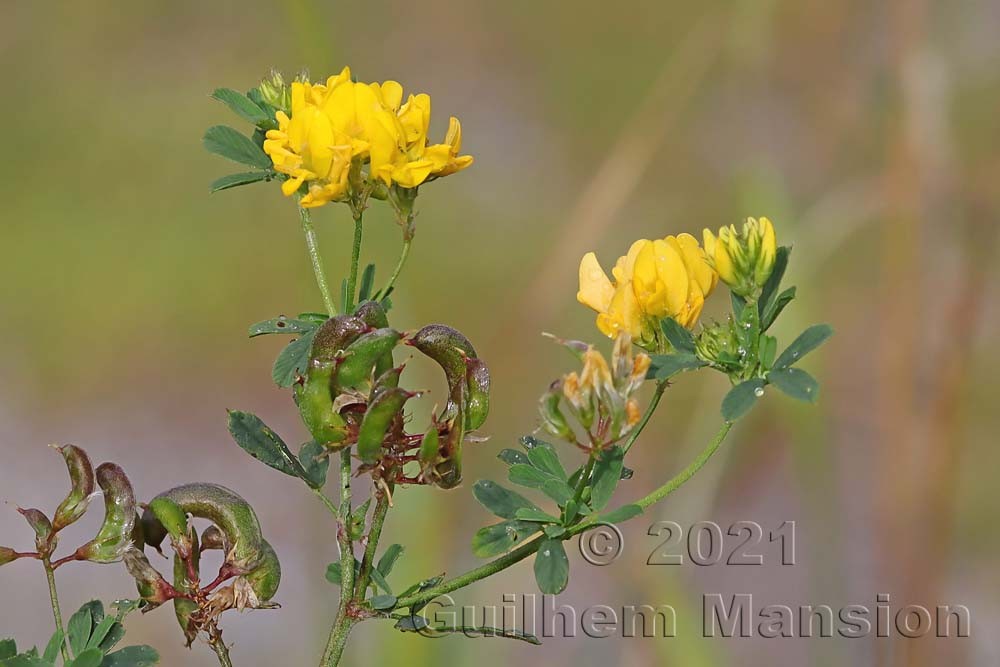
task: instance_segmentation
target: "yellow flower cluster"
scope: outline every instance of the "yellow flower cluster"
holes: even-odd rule
[[[708,228],[703,231],[704,244],[707,256],[723,282],[727,284],[735,293],[745,297],[753,295],[762,287],[772,271],[775,262],[777,247],[775,231],[769,218],[762,217],[758,219],[748,217],[739,231],[734,225],[720,228],[717,238]]]
[[[371,181],[408,188],[415,188],[429,179],[454,173],[470,165],[474,158],[461,154],[461,128],[458,120],[452,116],[444,143],[428,145],[427,136],[431,111],[431,99],[427,94],[410,95],[404,104],[402,86],[396,81],[369,84],[352,81],[350,69],[345,67],[341,73],[328,79],[325,84],[296,81],[292,83],[290,115],[281,110],[276,113],[278,128],[267,131],[263,148],[273,162],[275,170],[290,177],[281,185],[285,195],[289,196],[299,191],[303,183],[308,183],[307,192],[300,201],[303,208],[316,207],[346,198],[352,165],[368,164],[367,176]]]
[[[620,257],[612,270],[613,282],[605,273],[593,252],[587,253],[580,263],[578,301],[598,312],[597,326],[605,335],[612,337],[625,331],[638,341],[648,343],[655,337],[659,320],[669,316],[685,327],[692,328],[697,321],[706,298],[717,284],[719,274],[709,265],[697,240],[688,233],[655,240],[642,239],[633,243],[627,255]]]

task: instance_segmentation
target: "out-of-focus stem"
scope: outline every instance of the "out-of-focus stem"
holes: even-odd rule
[[[382,530],[389,508],[389,495],[383,491],[379,496],[377,500],[368,534],[358,580],[355,590],[355,598],[363,600],[370,582],[374,559],[376,553]]]
[[[338,664],[342,655],[348,635],[355,621],[349,615],[351,605],[355,602],[354,591],[354,561],[353,543],[350,533],[351,507],[351,474],[352,470],[350,448],[341,451],[340,460],[340,506],[338,516],[337,538],[340,549],[341,579],[341,594],[336,619],[331,629],[327,644],[320,663],[320,667],[332,667]]]
[[[628,452],[646,426],[653,413],[654,413],[663,394],[668,385],[668,381],[664,380],[657,384],[652,398],[645,412],[627,440],[623,448],[624,453]]]
[[[359,212],[354,215],[354,234],[350,272],[348,278],[345,301],[345,310],[348,314],[353,310],[355,297],[357,286],[357,280],[362,242],[363,232],[362,214]]]
[[[393,286],[407,260],[412,241],[412,238],[404,238],[399,258],[396,266],[386,285],[382,289],[379,293],[383,296],[387,295]]]

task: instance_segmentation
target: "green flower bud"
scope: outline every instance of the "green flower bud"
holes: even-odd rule
[[[728,285],[735,294],[745,297],[756,297],[773,270],[777,249],[775,232],[772,223],[765,217],[758,219],[748,218],[739,231],[733,226],[720,228],[717,238],[708,228],[703,231],[704,246],[707,259],[717,271],[721,280]]]
[[[56,549],[57,538],[51,522],[45,514],[39,510],[31,508],[27,509],[22,508],[18,508],[18,512],[24,517],[35,533],[35,542],[37,550],[41,553],[45,555],[49,554]]]
[[[283,111],[286,115],[290,114],[291,104],[291,92],[282,75],[279,71],[272,69],[268,76],[263,79],[258,87],[262,99],[277,110]]]

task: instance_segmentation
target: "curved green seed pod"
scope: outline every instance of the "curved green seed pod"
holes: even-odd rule
[[[176,551],[183,557],[189,556],[192,552],[193,546],[197,538],[192,536],[193,531],[189,530],[187,515],[170,497],[160,496],[149,502],[148,509],[166,530]]]
[[[173,601],[175,616],[185,636],[187,646],[190,647],[196,638],[198,631],[197,627],[192,621],[192,616],[200,610],[197,602],[183,598],[175,598]],[[192,582],[188,577],[188,566],[178,553],[174,555],[173,570],[174,587],[177,591],[188,594],[197,593],[197,582]],[[200,551],[196,534],[192,530],[190,563],[193,573],[197,576],[200,572]]]
[[[354,316],[360,319],[373,329],[387,328],[389,325],[386,313],[382,305],[379,302],[368,300],[359,305],[355,312]],[[393,367],[393,362],[391,351],[378,359],[375,365],[374,374],[376,379]]]
[[[390,368],[381,374],[376,376],[372,391],[372,398],[381,391],[387,388],[398,387],[401,374],[406,364],[396,367]]]
[[[256,568],[245,576],[259,602],[263,603],[272,599],[276,593],[280,584],[281,574],[280,562],[274,549],[265,539],[263,545],[261,562]]]
[[[449,400],[441,416],[441,420],[452,420],[467,401],[468,385],[466,360],[477,356],[474,348],[468,338],[453,328],[440,324],[432,324],[424,327],[409,337],[407,342],[438,363],[445,373],[449,389]]]
[[[341,389],[351,389],[356,388],[366,381],[371,381],[376,364],[387,354],[391,355],[391,351],[401,339],[401,334],[396,330],[389,328],[381,328],[369,332],[359,337],[344,350],[343,356],[336,369],[334,376],[334,387]]]
[[[136,514],[136,505],[132,487],[123,470],[115,464],[108,462],[100,465],[96,471],[96,481],[104,493],[105,507],[105,518],[97,536],[91,541],[77,549],[75,555],[77,559],[100,563],[108,563],[120,561],[128,548],[131,546]]]
[[[53,520],[53,528],[56,532],[77,521],[86,511],[95,488],[95,478],[92,464],[87,454],[79,447],[72,445],[64,445],[56,448],[64,458],[69,474],[71,482],[71,489],[69,493],[56,510]]]
[[[464,438],[463,419],[462,411],[460,410],[451,428],[447,434],[439,451],[441,458],[435,466],[433,478],[438,487],[445,489],[450,489],[459,485],[462,480],[462,443]]]
[[[428,477],[433,477],[433,466],[438,462],[440,443],[440,439],[436,424],[432,424],[430,428],[426,431],[422,439],[418,457],[422,473]]]
[[[377,460],[384,438],[392,423],[400,413],[406,401],[416,394],[397,387],[387,387],[375,393],[374,397],[368,405],[359,429],[357,443],[357,452],[363,462],[372,463]]]
[[[168,498],[188,514],[211,521],[222,531],[227,541],[232,547],[222,568],[225,574],[235,576],[244,574],[256,567],[261,557],[263,540],[258,519],[251,506],[241,496],[223,486],[207,483],[193,483],[176,487],[156,496]],[[159,523],[148,508],[143,516],[144,523]]]
[[[346,437],[346,422],[335,408],[331,389],[332,379],[336,366],[336,362],[316,359],[310,362],[305,382],[297,392],[297,400],[300,416],[316,442],[325,445],[341,443]]]
[[[317,329],[313,342],[310,355],[311,360],[331,362],[335,361],[339,352],[343,350],[358,337],[370,328],[363,320],[357,317],[343,315],[339,315],[329,319]]]
[[[489,411],[490,372],[485,362],[478,358],[466,358],[468,391],[465,415],[465,426],[467,430],[477,429],[486,421]]]

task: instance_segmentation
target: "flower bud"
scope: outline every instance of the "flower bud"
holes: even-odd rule
[[[546,431],[555,436],[567,440],[575,440],[575,436],[566,418],[559,407],[563,392],[563,380],[557,380],[550,385],[549,391],[540,398],[539,405],[539,411],[542,422],[542,426]]]
[[[272,70],[267,77],[263,79],[258,87],[260,93],[263,100],[272,106],[276,110],[282,111],[286,114],[290,113],[291,103],[291,93],[280,72],[276,70]]]
[[[773,270],[777,249],[775,232],[772,224],[768,218],[763,217],[759,219],[747,218],[739,232],[734,226],[720,228],[718,237],[706,228],[703,233],[704,246],[707,259],[718,273],[721,280],[728,285],[735,294],[745,297],[756,297]]]
[[[695,344],[697,356],[703,360],[724,368],[739,363],[739,339],[731,319],[723,323],[716,322],[704,328],[697,338]]]

